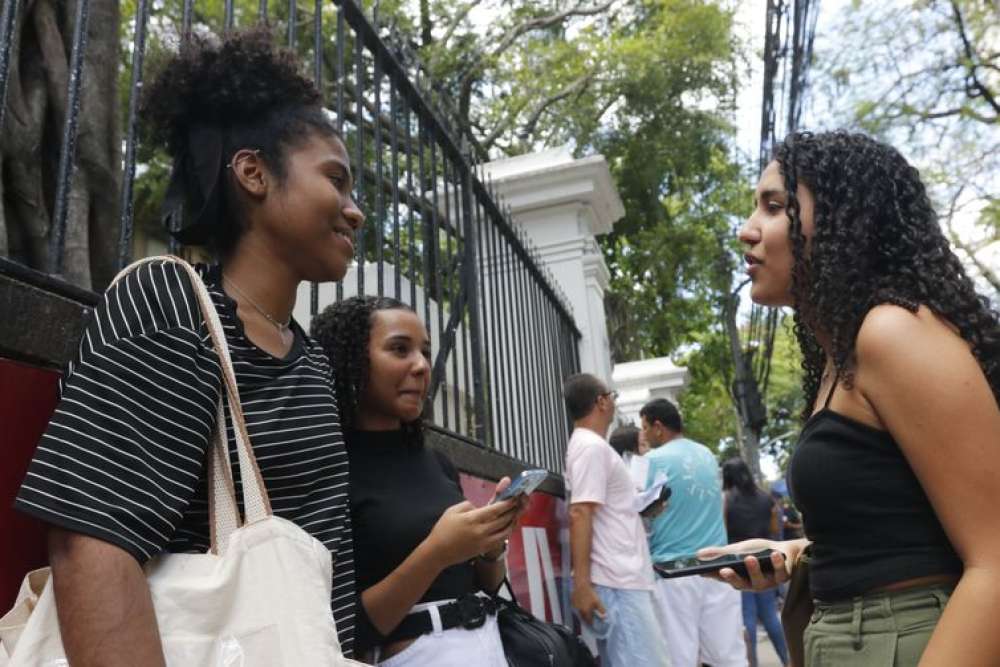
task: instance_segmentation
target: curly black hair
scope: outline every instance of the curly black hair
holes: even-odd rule
[[[233,155],[241,149],[256,149],[280,185],[286,175],[286,159],[289,148],[301,145],[315,134],[336,138],[338,134],[321,106],[321,95],[312,82],[300,73],[297,57],[293,51],[275,46],[269,30],[264,26],[231,33],[221,43],[211,36],[194,36],[182,45],[180,51],[156,65],[153,81],[145,90],[141,107],[144,136],[154,144],[164,145],[175,160],[186,152],[207,150],[191,134],[205,128],[221,137],[221,166],[229,163]],[[198,240],[223,257],[234,248],[244,229],[241,219],[240,200],[231,179],[224,179],[218,214]],[[189,202],[209,193],[190,192],[198,186],[188,182],[184,193]],[[204,163],[209,156],[198,154],[193,159]]]
[[[973,284],[942,231],[918,171],[894,148],[862,134],[840,131],[823,133],[795,132],[776,147],[775,155],[785,182],[793,257],[792,293],[795,309],[795,331],[803,356],[805,405],[803,419],[808,417],[815,402],[827,359],[813,332],[818,328],[831,338],[832,361],[839,378],[849,386],[853,379],[855,340],[866,314],[878,304],[893,304],[914,312],[923,304],[956,327],[973,351],[999,403],[1000,399],[1000,321],[985,297],[977,294]],[[814,197],[814,233],[807,250],[795,194],[798,182],[807,187]]]
[[[356,428],[360,401],[367,385],[370,371],[369,344],[372,321],[375,313],[386,310],[404,310],[415,312],[409,305],[389,297],[364,296],[348,298],[327,307],[313,318],[309,333],[322,347],[331,361],[334,391],[339,409],[340,420],[346,434]],[[406,442],[413,444],[423,444],[423,421],[422,417],[402,425]]]

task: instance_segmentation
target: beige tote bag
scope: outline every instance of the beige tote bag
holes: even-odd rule
[[[218,315],[202,280],[190,265],[175,257],[157,257],[138,261],[120,273],[116,281],[140,264],[152,261],[173,261],[190,276],[223,370],[223,394],[230,408],[237,445],[246,521],[241,523],[229,463],[222,396],[217,407],[217,425],[208,454],[208,475],[211,551],[203,554],[161,554],[147,563],[145,569],[168,667],[343,667],[362,664],[343,657],[331,608],[332,564],[330,552],[322,543],[292,522],[273,515],[267,493],[248,438],[227,343]],[[46,569],[32,572],[25,579],[15,607],[0,620],[0,666],[15,667],[57,667],[67,665],[61,641],[52,586]]]

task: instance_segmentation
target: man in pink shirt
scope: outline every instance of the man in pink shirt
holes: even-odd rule
[[[565,380],[563,391],[568,410],[575,426],[567,448],[566,476],[570,494],[570,537],[573,574],[572,604],[582,621],[588,625],[596,637],[603,667],[663,667],[671,664],[655,610],[653,572],[643,524],[635,506],[635,486],[623,460],[604,438],[615,416],[615,394],[600,379],[588,374],[576,374]]]

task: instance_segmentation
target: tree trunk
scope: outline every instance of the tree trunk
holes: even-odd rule
[[[49,247],[63,131],[68,105],[67,96],[75,1],[26,0],[19,14],[9,75],[6,123],[0,138],[0,175],[2,179],[2,218],[0,252],[39,270],[47,270],[49,263]],[[117,79],[120,60],[118,40],[119,0],[89,0],[88,44],[84,56],[76,156],[68,200],[63,276],[82,287],[101,289],[113,278],[116,261],[120,150]]]

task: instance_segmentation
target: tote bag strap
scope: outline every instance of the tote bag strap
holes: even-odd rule
[[[114,282],[143,264],[157,262],[170,262],[188,274],[222,370],[223,393],[229,408],[237,448],[246,522],[251,523],[272,516],[271,505],[262,476],[251,446],[240,401],[237,383],[225,334],[215,306],[201,277],[189,263],[178,257],[168,255],[141,259],[119,273]],[[221,395],[217,407],[217,424],[208,455],[208,488],[212,553],[224,553],[230,535],[242,525],[236,502],[229,461],[223,400]]]

